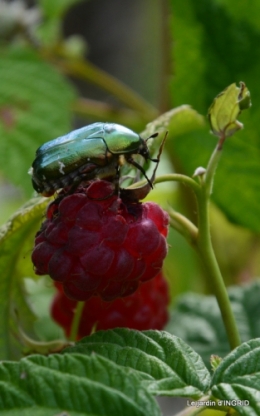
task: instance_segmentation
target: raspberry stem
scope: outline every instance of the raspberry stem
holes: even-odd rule
[[[210,233],[208,187],[203,187],[200,194],[197,198],[199,223],[198,229],[199,229],[197,244],[196,245],[197,251],[202,261],[207,273],[207,279],[212,288],[217,300],[221,313],[224,325],[225,325],[227,335],[231,349],[233,349],[240,345],[240,338],[236,323],[227,292],[215,255],[212,244]]]
[[[78,331],[81,318],[85,303],[86,302],[80,301],[78,301],[76,307],[75,312],[73,318],[71,329],[70,333],[69,340],[76,343]]]
[[[170,225],[186,238],[191,245],[197,244],[198,232],[198,228],[187,218],[183,215],[178,212],[174,211],[171,207],[167,209],[170,216]]]
[[[212,154],[207,167],[206,172],[201,181],[201,190],[196,194],[198,207],[198,228],[199,230],[197,244],[197,250],[201,258],[207,272],[207,276],[218,302],[224,324],[231,349],[233,349],[240,345],[240,337],[230,302],[223,278],[220,271],[219,266],[217,262],[212,244],[210,232],[209,207],[210,194],[212,192],[214,176],[221,156],[225,137],[221,136],[217,145]]]
[[[210,232],[209,209],[209,205],[210,195],[212,191],[214,177],[222,152],[225,137],[221,136],[217,145],[209,161],[206,171],[199,179],[199,183],[193,179],[184,175],[178,174],[170,174],[157,177],[154,184],[167,181],[176,181],[189,186],[194,192],[197,200],[198,212],[198,228],[189,220],[182,215],[171,210],[169,213],[171,218],[170,222],[173,227],[186,238],[189,243],[195,248],[207,272],[207,283],[209,283],[216,297],[219,306],[231,349],[233,349],[240,345],[240,338],[234,316],[223,279],[217,262],[212,244]]]
[[[202,182],[207,193],[208,198],[212,192],[214,177],[220,158],[222,154],[223,145],[225,140],[225,136],[221,136],[217,145],[214,150],[208,163],[208,165],[205,174],[202,178]]]
[[[195,193],[196,194],[199,192],[200,188],[199,184],[193,179],[187,176],[186,175],[173,173],[174,174],[166,174],[156,177],[153,183],[154,184],[171,181],[179,182],[190,187]],[[135,182],[135,183],[127,187],[127,189],[134,189],[146,183],[147,182],[146,180],[142,180],[142,181]]]

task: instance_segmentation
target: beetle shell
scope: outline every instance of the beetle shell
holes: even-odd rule
[[[131,130],[121,125],[110,123],[102,123],[98,122],[73,131],[63,136],[59,137],[44,144],[36,150],[36,157],[32,165],[32,183],[35,190],[44,195],[52,195],[58,189],[86,180],[90,180],[98,177],[103,178],[114,177],[117,173],[120,155],[129,155],[140,153],[146,158],[149,154],[145,141],[137,134]]]

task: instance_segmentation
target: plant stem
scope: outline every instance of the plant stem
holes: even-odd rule
[[[198,212],[199,216],[198,221],[199,221],[198,228],[199,230],[197,244],[197,248],[207,273],[207,279],[211,286],[216,297],[221,313],[224,325],[226,329],[227,335],[231,349],[233,349],[240,345],[240,338],[228,295],[215,255],[212,245],[210,234],[209,215],[209,200],[207,194],[209,193],[204,188],[198,198]]]
[[[70,333],[69,340],[72,341],[76,341],[77,339],[78,330],[81,317],[85,302],[81,301],[80,301],[78,302],[77,303],[76,308],[73,319]]]
[[[198,183],[196,182],[191,178],[185,175],[181,174],[177,174],[173,173],[174,174],[167,174],[156,177],[154,184],[162,183],[163,182],[172,181],[179,182],[192,188],[192,189],[195,193],[195,194],[199,193],[200,189],[200,187]]]
[[[68,59],[57,56],[50,50],[42,50],[41,53],[43,57],[59,67],[63,72],[73,77],[87,81],[92,83],[107,91],[131,108],[139,113],[143,117],[145,121],[150,121],[159,115],[156,109],[142,97],[122,82],[94,65],[88,61],[81,59]]]
[[[108,122],[117,122],[121,124],[126,125],[133,129],[137,131],[141,131],[143,127],[143,120],[139,113],[127,108],[119,108],[110,104],[95,100],[92,99],[79,97],[72,105],[72,110],[78,115],[84,118],[93,118],[97,120],[101,120],[102,119]]]
[[[211,286],[216,297],[221,313],[224,325],[226,329],[227,335],[231,349],[233,349],[240,345],[241,341],[228,295],[215,255],[212,244],[210,233],[209,206],[209,199],[212,191],[214,175],[222,152],[221,152],[225,137],[222,135],[211,157],[206,170],[206,173],[201,183],[201,187],[200,192],[197,193],[198,213],[198,228],[199,230],[197,242],[197,248],[207,273],[207,279]]]
[[[222,154],[222,147],[225,140],[225,136],[222,136],[212,154],[207,167],[203,182],[204,184],[204,188],[205,188],[207,192],[207,196],[209,197],[212,191],[213,185],[213,181],[216,169]]]
[[[216,298],[219,306],[231,349],[233,349],[240,345],[240,338],[236,323],[226,288],[216,259],[212,244],[210,232],[209,209],[209,205],[210,195],[212,191],[214,175],[222,152],[221,152],[225,137],[222,135],[211,157],[207,167],[205,175],[201,179],[200,185],[192,179],[184,175],[178,174],[170,174],[157,177],[154,183],[158,183],[166,181],[176,181],[189,186],[194,192],[197,198],[198,214],[198,230],[189,220],[184,221],[183,217],[170,211],[172,226],[185,236],[188,241],[197,251],[205,268],[207,275],[207,283],[209,283]]]
[[[193,246],[197,244],[198,232],[198,228],[187,218],[183,215],[178,212],[174,211],[171,207],[170,209],[169,207],[168,212],[170,216],[170,225],[186,238],[192,247]]]
[[[185,175],[181,174],[177,174],[173,173],[175,174],[169,174],[161,175],[155,178],[153,184],[157,184],[165,182],[170,181],[178,182],[188,186],[194,190],[195,194],[200,192],[200,187],[198,183],[196,182],[191,178]],[[139,187],[147,183],[147,182],[146,178],[142,180],[134,183],[130,185],[129,185],[127,189],[134,189]]]

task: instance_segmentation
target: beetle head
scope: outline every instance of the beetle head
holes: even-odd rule
[[[142,140],[142,144],[140,148],[139,153],[140,154],[146,159],[144,160],[150,160],[154,162],[158,162],[158,159],[155,159],[151,158],[147,144],[147,142],[149,139],[157,137],[159,133],[157,132],[153,134],[146,139],[140,139]]]

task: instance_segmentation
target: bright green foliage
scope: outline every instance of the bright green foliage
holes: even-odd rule
[[[206,114],[213,98],[228,85],[243,80],[252,92],[252,99],[253,105],[249,112],[240,117],[246,129],[240,131],[225,143],[225,149],[215,178],[214,189],[212,199],[231,221],[249,228],[259,233],[260,229],[259,215],[260,197],[259,187],[260,167],[259,161],[260,143],[259,125],[260,113],[260,92],[259,75],[260,67],[259,52],[260,32],[259,27],[255,23],[259,14],[259,6],[257,0],[250,2],[249,8],[246,2],[211,0],[193,1],[171,0],[173,19],[172,17],[171,32],[175,41],[173,45],[174,73],[172,84],[172,106],[180,105],[187,102],[202,114]],[[172,157],[173,165],[178,160],[178,170],[191,176],[198,166],[205,166],[216,143],[215,139],[209,137],[209,126],[204,129],[180,136],[173,141],[169,153]]]
[[[33,52],[25,49],[12,49],[1,52],[0,75],[0,165],[5,175],[17,185],[23,187],[29,196],[32,192],[31,182],[28,172],[35,154],[36,149],[43,143],[69,131],[71,127],[71,119],[70,106],[75,96],[73,89],[55,69],[43,61]]]
[[[85,338],[77,343],[75,347],[69,347],[64,352],[78,352],[89,355],[95,352],[113,361],[118,364],[126,367],[130,367],[139,373],[149,391],[157,395],[179,396],[196,398],[200,397],[208,390],[209,384],[209,374],[200,357],[186,344],[179,338],[173,336],[165,332],[155,331],[145,331],[141,332],[125,329],[116,329],[112,331],[100,331],[93,335]]]
[[[197,354],[181,340],[164,332],[152,331],[139,332],[122,329],[117,330],[103,331],[84,339],[61,354],[45,357],[37,355],[22,359],[19,363],[5,362],[0,363],[0,384],[1,388],[0,405],[1,415],[17,415],[22,412],[28,415],[51,415],[61,412],[67,412],[71,415],[110,415],[114,414],[137,415],[160,415],[159,410],[151,394],[175,395],[200,399],[207,396],[216,401],[235,399],[240,400],[249,400],[249,406],[236,406],[235,408],[240,416],[257,416],[259,411],[259,363],[260,339],[255,339],[243,344],[232,352],[220,363],[211,379],[211,394],[209,389],[210,377]],[[203,391],[196,390],[194,383],[198,386],[203,387]],[[187,380],[191,382],[190,387],[184,385]],[[157,388],[166,386],[166,391]]]
[[[155,401],[148,391],[141,385],[140,378],[130,369],[125,369],[104,358],[94,355],[90,357],[78,354],[54,355],[47,358],[39,355],[23,359],[18,363],[4,362],[0,364],[0,385],[1,389],[0,404],[1,415],[12,415],[17,416],[23,414],[27,416],[51,416],[61,414],[73,416],[100,415],[146,416],[148,414],[152,416],[160,415],[159,409]]]
[[[259,185],[260,169],[259,159],[260,139],[260,135],[256,137],[249,132],[247,137],[240,132],[225,143],[225,148],[215,178],[212,199],[231,221],[235,223],[246,227],[256,232],[260,231],[259,213],[260,199]],[[191,175],[198,166],[206,166],[207,162],[215,144],[214,140],[210,138],[208,128],[200,130],[199,134],[193,133],[180,136],[167,145],[170,146],[170,156],[174,150],[182,162],[183,171]]]
[[[218,357],[218,364],[211,380],[211,393],[209,387],[209,375],[199,358],[184,342],[174,336],[169,336],[165,332],[151,331],[145,331],[141,333],[137,331],[121,329],[106,331],[101,331],[80,341],[73,347],[68,348],[63,352],[72,354],[79,353],[90,356],[94,352],[112,361],[128,370],[130,366],[143,380],[142,384],[147,387],[149,391],[156,395],[160,394],[171,396],[192,397],[198,400],[202,398],[209,397],[217,403],[222,400],[249,400],[249,406],[234,406],[238,414],[245,416],[257,416],[259,411],[259,400],[260,378],[259,374],[260,358],[260,339],[252,340],[243,344],[225,357],[222,361]],[[194,389],[195,386],[200,387],[201,391]],[[227,409],[233,406],[226,406]]]
[[[234,406],[239,415],[246,416],[258,416],[260,412],[260,338],[249,341],[243,344],[227,356],[219,365],[214,374],[212,381],[212,396],[220,400],[247,400],[251,406]]]
[[[216,300],[213,296],[207,296],[191,294],[186,294],[180,297],[172,313],[171,319],[166,328],[171,333],[182,338],[186,342],[201,356],[208,367],[210,366],[210,358],[211,354],[216,354],[223,358],[229,351],[229,347],[222,320]],[[252,338],[260,337],[260,280],[253,283],[240,287],[233,287],[228,290],[232,306],[242,341],[248,341]]]
[[[46,207],[48,200],[43,198],[38,198],[32,200],[16,213],[5,225],[0,228],[0,253],[1,251],[0,261],[0,360],[20,357],[22,346],[15,340],[14,335],[18,336],[17,329],[17,322],[29,333],[33,332],[32,331],[34,316],[27,303],[23,285],[23,278],[27,276],[34,276],[33,270],[30,257],[35,233]],[[12,332],[9,328],[13,328]]]

